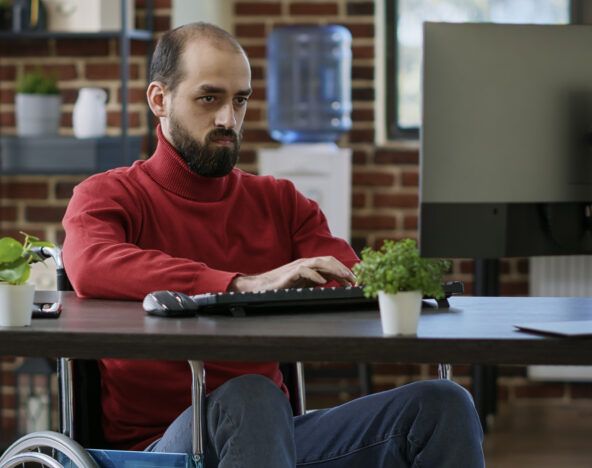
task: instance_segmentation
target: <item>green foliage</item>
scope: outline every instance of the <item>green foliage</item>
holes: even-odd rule
[[[450,262],[445,260],[424,258],[420,257],[416,242],[411,239],[404,239],[398,242],[386,240],[381,248],[377,251],[367,247],[362,251],[362,261],[354,266],[353,272],[357,277],[360,284],[364,286],[364,292],[367,297],[376,297],[379,291],[394,293],[405,291],[420,291],[425,295],[437,298],[442,298],[444,294],[441,284],[443,275],[450,267]]]
[[[46,74],[40,69],[25,74],[21,76],[17,83],[17,92],[25,94],[56,95],[60,93],[57,85],[57,78],[53,75]]]
[[[52,247],[55,245],[49,242],[41,241],[37,238],[24,233],[20,233],[26,237],[22,244],[14,238],[8,237],[0,238],[0,282],[5,282],[12,285],[18,285],[23,284],[28,280],[30,273],[30,264],[36,262],[45,260],[31,249],[35,247]]]

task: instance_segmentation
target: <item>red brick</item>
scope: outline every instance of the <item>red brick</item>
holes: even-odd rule
[[[418,194],[375,194],[373,198],[373,206],[380,208],[417,208],[418,204]]]
[[[401,181],[403,186],[408,187],[418,187],[419,185],[419,176],[418,172],[413,172],[403,171]]]
[[[417,243],[417,239],[416,236],[411,235],[407,234],[404,235],[400,234],[393,234],[393,235],[386,237],[377,237],[372,247],[376,250],[380,249],[383,244],[385,240],[391,240],[395,242],[399,241],[403,239],[411,239],[416,241]]]
[[[256,108],[248,108],[245,116],[245,120],[251,122],[258,122],[264,119],[265,119],[266,116],[262,109]]]
[[[500,296],[527,296],[529,293],[529,286],[527,281],[512,281],[510,282],[501,282],[500,287]]]
[[[65,212],[66,206],[30,206],[25,208],[25,220],[32,222],[61,222]]]
[[[128,88],[128,103],[147,103],[146,93],[146,89],[142,87],[143,88]],[[121,103],[121,87],[118,91],[118,97],[117,102]]]
[[[527,377],[527,367],[523,366],[510,366],[506,365],[504,366],[498,366],[497,368],[498,376],[503,377]]]
[[[376,230],[385,229],[396,229],[397,225],[396,218],[391,216],[381,215],[354,215],[352,218],[352,229]]]
[[[395,175],[390,173],[382,172],[363,172],[355,171],[352,178],[354,186],[383,186],[387,187],[392,186],[395,182]]]
[[[255,163],[257,159],[257,155],[255,150],[244,150],[244,149],[240,151],[240,155],[239,162],[242,164],[251,164]]]
[[[162,32],[167,31],[171,29],[171,19],[170,15],[156,15],[153,19],[153,23],[154,31],[158,32]]]
[[[374,2],[369,1],[367,2],[347,2],[347,14],[352,16],[365,15],[374,15]]]
[[[347,23],[342,25],[348,28],[354,38],[374,38],[375,34],[374,24],[370,23]]]
[[[147,54],[150,47],[150,43],[143,41],[132,41],[130,45],[130,55],[135,57],[137,56],[141,57],[145,57]]]
[[[49,54],[49,41],[27,40],[20,40],[16,41],[10,40],[6,41],[4,40],[0,40],[0,57],[47,57]]]
[[[358,79],[363,80],[370,80],[374,79],[374,67],[370,66],[353,65],[352,68],[352,79],[354,80]]]
[[[416,230],[418,227],[418,216],[412,215],[408,215],[404,217],[404,219],[403,226],[405,230]]]
[[[352,56],[353,60],[362,59],[370,59],[374,58],[374,46],[352,46]]]
[[[354,129],[349,132],[349,141],[353,143],[373,143],[375,135],[373,129]]]
[[[240,38],[240,37],[255,38],[262,38],[266,36],[265,24],[261,23],[246,23],[244,24],[237,24],[235,27],[235,35]]]
[[[58,182],[55,187],[55,194],[56,198],[61,199],[69,199],[72,195],[74,187],[79,184],[76,182]]]
[[[16,78],[16,67],[13,65],[0,65],[0,80],[5,81],[14,81]]]
[[[275,141],[271,139],[268,131],[263,129],[244,129],[244,141],[250,143],[270,143]]]
[[[529,272],[529,260],[527,259],[518,259],[517,266],[518,273],[527,275]]]
[[[522,386],[518,386],[514,388],[514,393],[517,398],[560,398],[564,396],[566,389],[565,385],[562,383],[544,383],[540,384],[534,383],[530,383]]]
[[[235,8],[235,14],[238,16],[275,16],[281,14],[281,2],[252,2],[240,2],[236,3]]]
[[[171,8],[172,6],[172,0],[152,0],[153,2],[153,8],[156,9],[160,9]],[[135,0],[135,4],[136,8],[141,9],[147,8],[146,7],[146,1],[144,0]]]
[[[60,93],[62,100],[62,104],[72,104],[76,102],[78,95],[79,90],[78,88],[74,89],[69,89],[65,88],[67,89],[62,89],[61,88]]]
[[[259,86],[254,86],[252,89],[252,93],[250,97],[250,101],[265,101],[266,99],[266,91],[265,87]]]
[[[11,199],[46,199],[48,195],[48,187],[46,183],[24,182],[8,182],[0,184],[0,198]]]
[[[243,47],[249,58],[253,59],[258,58],[265,58],[266,56],[266,49],[265,45],[246,45],[248,46],[243,46]]]
[[[352,156],[352,161],[354,165],[364,165],[367,163],[368,157],[367,151],[363,150],[354,150]]]
[[[352,101],[373,101],[374,99],[375,92],[374,88],[370,87],[363,88],[352,88]]]
[[[114,127],[121,127],[121,116],[120,112],[116,111],[111,111],[107,113],[107,125]],[[139,112],[135,111],[131,111],[127,113],[129,118],[128,122],[130,127],[140,127],[140,116]]]
[[[297,2],[291,4],[289,11],[291,15],[337,15],[338,11],[338,7],[336,3],[330,2],[315,3],[309,2]]]
[[[118,80],[120,77],[120,65],[117,63],[90,63],[85,65],[85,78],[92,80]],[[129,68],[129,75],[131,79],[138,79],[139,73],[138,65],[132,63]]]
[[[109,40],[105,39],[82,40],[78,39],[70,39],[66,40],[56,40],[56,52],[58,56],[79,56],[83,57],[94,56],[103,56],[109,54]]]
[[[361,208],[365,207],[366,203],[366,194],[358,192],[354,192],[352,196],[352,206],[355,208]]]
[[[75,65],[65,65],[62,64],[58,65],[42,65],[41,67],[47,75],[49,74],[54,76],[60,81],[74,80],[78,78],[77,71]],[[34,65],[29,65],[25,66],[25,71],[28,72],[35,70],[39,68],[38,64]]]
[[[17,215],[17,210],[15,206],[0,206],[0,221],[16,221]]]
[[[418,151],[412,150],[401,150],[381,149],[377,149],[374,156],[375,163],[380,164],[418,164],[419,156]]]
[[[63,128],[72,128],[73,122],[72,112],[62,112],[60,119],[60,126]]]
[[[472,260],[462,260],[460,263],[460,269],[461,273],[470,274],[474,273],[474,261]]]
[[[14,113],[10,112],[0,112],[0,128],[13,127],[16,125]]]
[[[499,262],[499,272],[502,274],[509,274],[511,270],[511,259],[501,259]]]
[[[0,103],[5,104],[10,104],[15,102],[15,92],[12,90],[0,90]]]
[[[374,121],[374,110],[372,109],[353,109],[352,116],[352,120],[355,122],[370,122]]]
[[[259,66],[255,66],[251,65],[251,78],[254,80],[264,79],[265,75],[263,67]]]

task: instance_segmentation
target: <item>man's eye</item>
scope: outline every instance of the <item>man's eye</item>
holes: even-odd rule
[[[199,98],[202,101],[206,103],[213,103],[215,101],[215,97],[213,96],[203,96]]]
[[[246,97],[236,97],[235,100],[236,103],[241,106],[246,105],[248,98]]]

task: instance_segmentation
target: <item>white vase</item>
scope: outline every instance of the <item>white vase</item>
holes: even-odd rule
[[[0,283],[0,327],[23,326],[29,326],[31,323],[35,289],[35,285],[31,283],[27,283],[22,285],[10,285],[6,283]]]
[[[57,135],[59,130],[61,111],[61,96],[57,95],[48,95],[17,93],[16,98],[16,112],[17,135],[24,136]]]
[[[104,136],[106,132],[106,106],[107,94],[102,88],[81,88],[73,111],[73,127],[74,135],[78,138],[92,138]]]
[[[418,323],[421,309],[422,293],[419,291],[400,292],[396,294],[386,293],[379,290],[378,297],[382,328],[385,335],[417,335]]]

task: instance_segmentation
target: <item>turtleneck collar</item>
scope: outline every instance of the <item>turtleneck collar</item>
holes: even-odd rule
[[[204,177],[192,172],[173,146],[163,135],[160,125],[157,125],[157,132],[158,142],[156,150],[150,158],[142,164],[142,168],[153,180],[165,189],[185,198],[205,202],[212,202],[222,200],[231,178],[235,177],[236,168],[228,176],[216,178]]]

